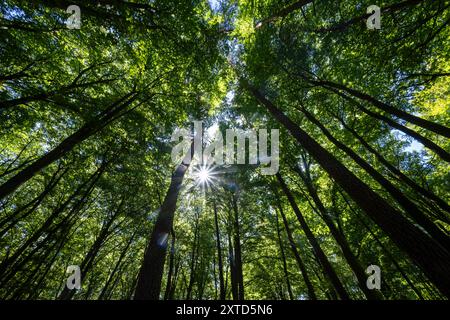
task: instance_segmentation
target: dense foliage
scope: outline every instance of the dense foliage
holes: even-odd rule
[[[0,299],[444,299],[450,297],[450,165],[450,28],[449,0],[384,0],[377,3],[381,10],[381,30],[367,29],[369,1],[300,0],[170,1],[161,0],[35,1],[5,0],[0,4]],[[216,165],[205,171],[197,158],[191,163],[171,161],[172,134],[176,128],[192,128],[194,120],[203,120],[205,148],[212,140],[215,132],[233,128],[247,130],[280,129],[280,167],[277,175],[262,175],[260,165]],[[66,288],[67,266],[79,265],[83,283],[80,291]],[[366,285],[368,265],[381,267],[381,290],[371,290]],[[81,29],[66,28],[69,5],[80,6]]]

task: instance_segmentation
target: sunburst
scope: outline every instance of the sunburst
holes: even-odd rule
[[[204,164],[195,168],[193,174],[196,184],[201,187],[206,189],[212,186],[216,179],[218,178],[214,175],[217,175],[214,169],[216,168],[211,165]]]

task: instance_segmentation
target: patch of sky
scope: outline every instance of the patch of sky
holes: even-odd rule
[[[211,8],[214,12],[218,12],[220,9],[220,0],[208,0],[208,2]]]

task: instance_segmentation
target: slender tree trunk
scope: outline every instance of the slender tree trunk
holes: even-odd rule
[[[169,259],[169,268],[166,285],[164,296],[164,300],[168,300],[171,291],[173,279],[172,280],[173,274],[174,265],[175,247],[175,233],[172,227],[171,234],[171,249]]]
[[[343,119],[335,115],[335,116],[340,122],[346,130],[350,132],[366,149],[370,152],[390,171],[401,181],[426,198],[432,200],[436,204],[443,210],[450,214],[450,207],[447,203],[430,191],[424,188],[416,183],[402,172],[390,163],[379,153],[360,135],[355,130],[351,128],[347,125]],[[448,223],[449,222],[448,218],[444,216],[440,216],[439,218]]]
[[[35,268],[27,268],[27,270],[22,270],[29,273],[26,280],[22,282],[16,290],[12,290],[11,294],[11,298],[5,297],[6,299],[17,300],[23,300],[25,295],[28,294],[28,298],[39,291],[40,285],[56,259],[68,236],[70,228],[66,228],[61,232],[60,237],[54,237],[54,242],[43,248],[44,252],[34,259],[38,262],[36,266],[30,264],[30,266]],[[12,286],[17,287],[19,283],[15,282]],[[41,271],[41,267],[44,265],[45,266],[44,271]],[[21,274],[21,276],[25,277],[26,273]],[[47,258],[51,255],[53,256],[49,259]]]
[[[117,101],[97,118],[85,124],[74,133],[61,142],[58,146],[42,156],[24,169],[9,179],[0,186],[0,199],[4,198],[16,190],[21,185],[30,179],[36,174],[68,153],[77,145],[96,133],[103,128],[113,120],[130,105],[134,102],[137,97],[136,93],[130,93]]]
[[[302,7],[308,4],[313,2],[313,0],[301,0],[293,3],[287,6],[279,11],[268,17],[256,24],[255,29],[258,29],[267,24],[274,21],[282,18],[297,10],[303,9],[302,8]]]
[[[304,171],[302,171],[298,168],[295,169],[302,179],[309,193],[320,213],[322,218],[328,227],[332,235],[340,247],[343,254],[346,260],[356,277],[360,288],[364,293],[368,300],[378,300],[382,299],[382,295],[377,291],[368,289],[366,284],[367,276],[361,265],[351,250],[349,245],[343,234],[338,230],[336,226],[318,195],[315,187],[312,182],[307,161],[303,161],[304,167]]]
[[[311,31],[321,33],[330,32],[343,32],[347,30],[351,26],[362,21],[366,20],[370,17],[371,13],[366,13],[361,15],[339,23],[333,25],[328,27],[321,28],[317,30],[313,30]],[[380,8],[381,10],[381,14],[394,13],[407,7],[418,4],[425,0],[406,0],[401,2],[400,2],[384,7]],[[311,30],[303,30],[307,32]]]
[[[128,250],[132,243],[136,234],[136,232],[132,234],[132,235],[125,246],[125,247],[122,251],[117,262],[116,263],[114,268],[108,277],[108,278],[98,298],[98,300],[103,300],[110,289],[111,284],[118,270],[121,265],[123,260],[128,252]]]
[[[290,300],[294,300],[294,297],[291,286],[290,279],[287,266],[286,258],[285,254],[282,240],[281,235],[278,218],[278,215],[276,215],[276,223],[277,235],[280,248],[281,259],[283,264],[283,270],[285,279]]]
[[[240,231],[238,209],[236,196],[234,193],[232,196],[232,201],[234,216],[234,246],[236,270],[236,278],[238,285],[238,300],[244,300],[244,295],[243,272],[242,265],[241,248]]]
[[[196,273],[197,259],[198,255],[197,255],[199,244],[199,210],[197,207],[195,222],[194,233],[194,237],[192,245],[190,263],[189,281],[188,283],[186,296],[185,300],[190,300],[192,296],[192,292],[195,280],[196,280]]]
[[[239,300],[239,292],[238,283],[236,275],[236,266],[234,254],[234,250],[231,238],[232,229],[230,229],[228,235],[228,239],[229,259],[230,274],[231,282],[231,287],[232,299],[235,300]]]
[[[411,201],[387,179],[364,160],[360,157],[349,147],[332,136],[330,132],[310,113],[305,108],[301,108],[302,111],[309,120],[317,126],[328,139],[330,141],[338,148],[343,151],[359,165],[393,197],[405,210],[411,218],[415,221],[423,228],[438,242],[445,248],[450,248],[450,238],[435,224]]]
[[[11,215],[7,217],[0,222],[0,238],[2,238],[10,229],[16,225],[18,221],[23,220],[36,210],[45,198],[54,188],[69,169],[67,168],[59,175],[60,168],[58,168],[41,194],[32,200],[28,203],[14,211]],[[29,209],[25,211],[28,207]]]
[[[281,203],[278,198],[278,205],[279,209],[285,228],[288,238],[290,246],[295,258],[298,265],[308,291],[309,298],[313,300],[318,300],[313,286],[308,274],[305,264],[304,264],[300,255],[298,251],[290,228],[281,205]]]
[[[74,83],[72,84],[53,91],[40,93],[35,95],[27,96],[15,99],[3,101],[0,102],[0,110],[10,108],[16,106],[28,104],[28,103],[38,101],[42,101],[46,102],[48,99],[57,95],[61,95],[70,94],[70,90],[78,89],[80,88],[84,88],[98,84],[102,84],[107,83],[114,81],[114,79],[105,79],[103,80],[99,80],[87,83],[82,83],[78,84]]]
[[[401,267],[395,258],[381,241],[378,236],[374,233],[372,229],[364,220],[357,211],[353,209],[351,205],[345,196],[345,195],[340,192],[342,197],[347,205],[351,211],[355,216],[360,223],[366,228],[381,248],[386,255],[392,262],[396,268],[408,284],[421,300],[425,299],[408,276],[406,272]]]
[[[213,205],[214,213],[214,217],[216,236],[217,249],[218,259],[218,266],[220,293],[220,300],[225,300],[226,296],[224,279],[223,268],[222,253],[220,237],[220,233],[218,221],[218,215],[216,202],[214,199]]]
[[[169,293],[167,301],[168,300],[174,300],[175,295],[175,291],[177,287],[178,280],[181,267],[181,259],[177,259],[177,262],[175,268],[173,279],[170,292]]]
[[[43,235],[47,234],[45,238],[39,244],[36,248],[42,246],[44,242],[48,240],[58,228],[58,227],[63,225],[64,220],[68,219],[72,215],[80,208],[84,205],[84,201],[92,191],[96,183],[105,170],[106,162],[104,162],[95,172],[72,193],[62,204],[57,207],[45,221],[38,230],[35,231],[14,253],[14,254],[4,259],[0,265],[0,273],[1,277],[0,284],[4,283],[13,275],[18,272],[18,268],[26,262],[27,257],[24,257],[16,266],[16,263],[24,252]],[[75,200],[79,195],[80,198],[73,206],[70,211],[60,224],[52,227],[56,218],[68,207],[71,202]]]
[[[427,130],[434,132],[440,135],[445,137],[450,138],[450,128],[444,126],[427,120],[410,114],[402,110],[396,108],[378,100],[375,98],[369,95],[354,89],[348,87],[344,85],[329,81],[320,80],[318,81],[309,81],[315,84],[319,85],[325,88],[329,88],[330,87],[339,90],[341,90],[353,96],[370,103],[379,109],[387,113],[404,120],[408,122],[416,125]]]
[[[339,279],[336,273],[326,256],[306,222],[295,201],[293,196],[279,173],[277,173],[276,176],[293,210],[296,215],[299,222],[306,236],[314,251],[315,255],[318,259],[325,273],[330,280],[334,287],[338,293],[341,299],[346,300],[350,299],[350,298],[343,285]]]
[[[396,209],[390,205],[342,164],[330,153],[321,146],[269,101],[256,89],[245,83],[244,84],[260,103],[264,105],[267,109],[294,137],[322,167],[351,197],[391,238],[401,249],[405,251],[416,264],[421,267],[427,276],[445,296],[450,297],[450,257],[448,251],[412,224]]]
[[[111,226],[118,216],[125,201],[126,200],[122,199],[118,207],[114,213],[103,226],[98,236],[89,250],[82,262],[80,266],[81,280],[86,279],[88,273],[91,269],[98,254],[107,240],[111,233],[115,229],[111,229]],[[72,299],[76,291],[65,286],[58,298],[58,300],[68,300]],[[89,291],[88,289],[87,294],[90,295]]]
[[[373,112],[365,107],[360,103],[354,99],[345,94],[340,91],[333,88],[329,88],[330,91],[334,92],[345,99],[350,102],[354,105],[361,111],[370,116],[374,118],[384,122],[389,125],[389,126],[398,130],[415,139],[431,150],[438,155],[441,159],[445,161],[450,162],[450,153],[446,152],[445,150],[429,139],[425,137],[413,130],[407,127],[402,125],[391,119],[383,115]]]

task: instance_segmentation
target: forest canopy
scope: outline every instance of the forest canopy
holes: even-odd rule
[[[343,0],[170,0],[56,0],[42,1],[2,0],[0,10],[0,300],[181,300],[243,300],[247,299],[302,300],[433,300],[450,298],[450,0]],[[173,149],[184,135],[184,148]],[[214,149],[209,158],[201,151]]]

